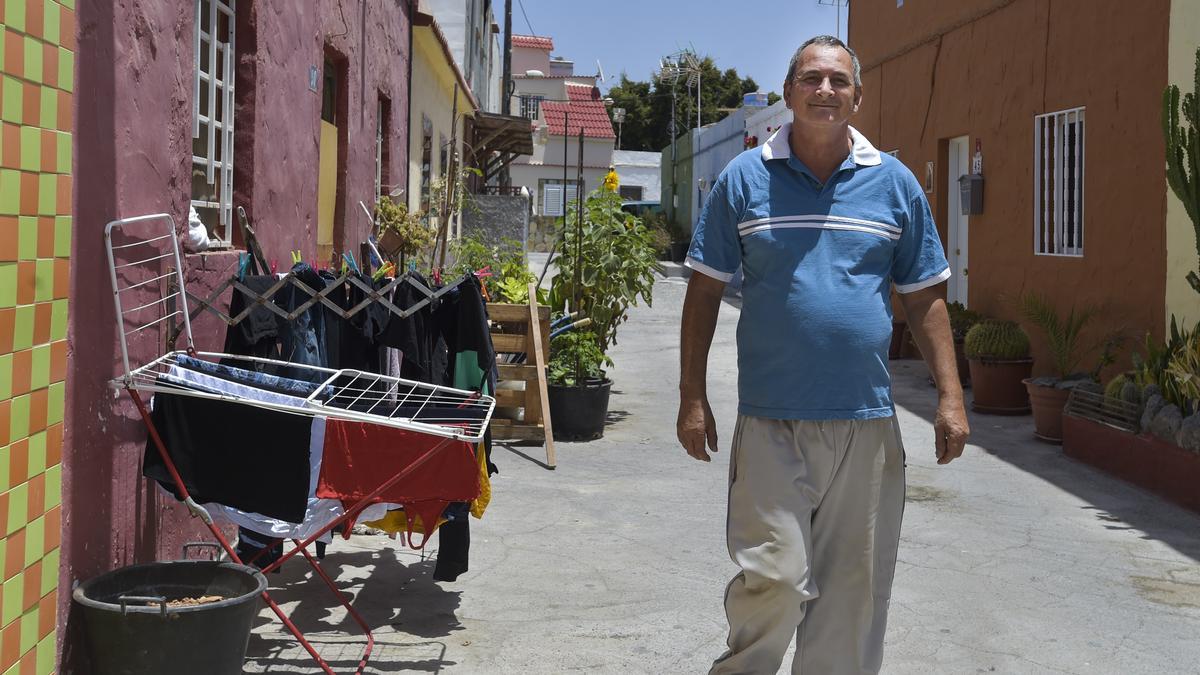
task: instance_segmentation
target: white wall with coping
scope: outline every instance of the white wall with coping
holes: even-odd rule
[[[643,187],[642,201],[658,201],[661,197],[661,152],[651,152],[615,150],[612,154],[612,163],[619,177],[621,186],[633,185]]]

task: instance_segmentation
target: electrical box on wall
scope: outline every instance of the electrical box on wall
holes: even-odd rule
[[[959,177],[961,211],[963,215],[976,215],[983,213],[983,200],[984,178],[979,174],[966,174]]]

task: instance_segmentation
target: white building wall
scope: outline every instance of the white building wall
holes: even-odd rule
[[[782,99],[769,107],[757,111],[747,116],[745,124],[745,132],[748,136],[757,138],[757,145],[763,145],[771,134],[785,123],[791,122],[793,114]]]
[[[661,197],[661,152],[623,151],[617,150],[613,152],[612,163],[616,170],[622,186],[634,185],[643,187],[643,194],[642,199],[646,201],[658,201]]]
[[[547,75],[550,69],[550,52],[546,50],[514,46],[512,50],[512,71],[514,75],[524,74],[527,70],[538,70]]]
[[[695,198],[692,219],[693,229],[698,220],[700,208],[710,192],[715,181],[727,164],[745,149],[745,134],[746,108],[738,108],[719,122],[700,129],[696,154],[693,158],[693,182],[691,189]]]

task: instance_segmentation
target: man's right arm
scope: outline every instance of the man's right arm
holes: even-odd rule
[[[678,440],[691,457],[703,461],[712,461],[704,446],[717,453],[717,438],[714,419],[707,399],[706,388],[706,376],[708,355],[714,334],[725,282],[694,270],[690,278],[683,308],[681,324],[681,355],[680,406],[677,422]]]

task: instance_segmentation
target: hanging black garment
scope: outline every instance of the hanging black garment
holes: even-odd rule
[[[198,503],[214,502],[294,523],[302,522],[306,511],[310,478],[309,451],[313,418],[270,410],[240,403],[159,393],[154,396],[152,419],[191,496]],[[157,481],[179,499],[171,476],[151,438],[144,454],[143,475]]]
[[[291,321],[279,320],[280,358],[291,363],[326,367],[329,362],[326,345],[324,313],[319,300]],[[309,302],[314,296],[290,283],[276,295],[277,304],[290,313]],[[325,280],[307,263],[297,263],[291,270],[292,275],[316,293],[325,288]],[[304,368],[284,368],[280,374],[284,376],[299,379],[323,380],[326,376]]]
[[[436,581],[452,582],[457,580],[458,576],[468,571],[469,567],[470,529],[467,513],[463,513],[444,523],[438,529],[439,542],[435,567],[432,578]]]
[[[439,332],[446,342],[448,353],[447,378],[450,385],[458,388],[481,391],[495,367],[495,354],[491,339],[486,308],[478,279],[472,274],[466,274],[456,288],[445,296],[449,301],[441,304],[434,313]]]
[[[238,317],[248,305],[254,305],[246,317],[240,322],[227,328],[224,352],[230,354],[247,355],[265,358],[278,358],[277,340],[278,334],[277,315],[263,305],[254,303],[242,290],[235,289],[231,298],[229,311],[230,317]],[[278,281],[271,275],[245,276],[241,282],[260,296]]]
[[[441,384],[441,380],[435,380],[432,359],[434,344],[433,306],[438,300],[424,305],[405,318],[391,315],[379,339],[381,344],[399,350],[402,354],[399,377],[432,384]],[[393,292],[391,302],[402,310],[409,310],[428,297],[410,282],[402,281]],[[428,288],[426,280],[417,272],[409,272],[409,278]]]

